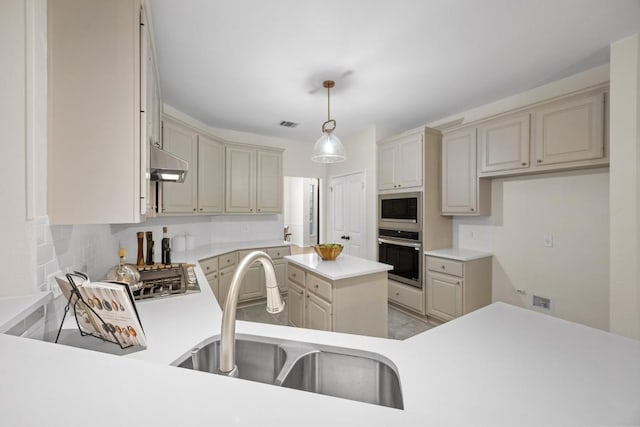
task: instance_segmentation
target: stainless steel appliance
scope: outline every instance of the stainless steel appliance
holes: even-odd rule
[[[135,299],[140,300],[189,293],[200,292],[193,265],[187,264],[171,264],[164,265],[139,266],[140,278],[142,285],[139,289],[133,292]]]
[[[385,194],[379,195],[379,204],[378,209],[379,215],[378,220],[378,224],[380,228],[396,230],[420,231],[422,224],[422,192],[410,192],[408,193],[403,193]]]
[[[378,258],[379,262],[392,265],[394,270],[389,271],[388,277],[393,280],[422,289],[422,250],[421,231],[409,231],[393,229],[386,229],[380,228],[378,240]]]

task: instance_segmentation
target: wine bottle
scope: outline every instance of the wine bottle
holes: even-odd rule
[[[170,241],[168,237],[167,231],[167,227],[165,225],[163,228],[163,236],[161,244],[162,246],[162,254],[161,258],[162,260],[162,264],[166,265],[171,263],[170,256]]]

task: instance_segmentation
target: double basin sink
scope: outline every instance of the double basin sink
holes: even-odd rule
[[[398,373],[392,362],[379,354],[357,350],[263,337],[237,334],[235,344],[236,363],[239,373],[239,378],[273,385],[395,408],[404,409]],[[211,373],[217,373],[220,347],[219,335],[206,340],[172,364],[176,366]]]

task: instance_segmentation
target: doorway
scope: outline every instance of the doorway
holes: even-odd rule
[[[296,177],[290,177],[284,176],[284,216],[285,236],[286,240],[290,241],[292,254],[301,253],[313,252],[312,247],[319,243],[320,229],[320,178]]]

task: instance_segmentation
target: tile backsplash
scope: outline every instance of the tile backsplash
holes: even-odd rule
[[[41,217],[34,221],[36,244],[36,269],[34,290],[47,290],[53,275],[76,270],[85,272],[92,278],[96,280],[103,278],[109,268],[118,262],[118,247],[127,248],[127,261],[135,262],[137,251],[136,231],[152,231],[154,235],[156,262],[160,257],[160,242],[162,238],[162,227],[167,225],[169,237],[187,234],[194,236],[196,246],[212,243],[223,243],[236,241],[267,240],[283,240],[283,216],[278,214],[272,215],[233,215],[153,218],[139,224],[57,225],[50,225],[47,216]]]

